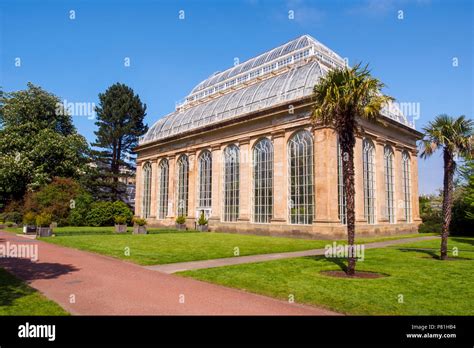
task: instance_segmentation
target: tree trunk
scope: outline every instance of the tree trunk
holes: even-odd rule
[[[452,211],[453,191],[453,181],[455,166],[455,164],[452,153],[446,149],[444,149],[443,157],[444,159],[444,169],[443,192],[443,225],[442,230],[441,241],[440,260],[447,260],[447,248],[449,232],[449,227],[450,227]]]
[[[354,251],[355,251],[354,243],[355,239],[355,203],[354,172],[354,153],[355,137],[353,133],[349,131],[344,134],[340,134],[339,138],[341,150],[343,179],[344,183],[344,190],[346,198],[347,229],[349,250],[353,251],[348,256],[348,265],[346,273],[349,275],[354,275],[355,271],[356,260]]]

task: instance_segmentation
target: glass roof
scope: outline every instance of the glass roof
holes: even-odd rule
[[[173,112],[158,120],[140,140],[140,145],[156,140],[162,139],[191,130],[197,129],[281,104],[311,95],[314,87],[320,77],[333,67],[340,67],[344,65],[344,61],[335,53],[308,35],[305,35],[220,73],[216,73],[209,78],[197,85],[183,103]],[[393,107],[388,107],[383,114],[397,121],[408,125],[406,118]]]

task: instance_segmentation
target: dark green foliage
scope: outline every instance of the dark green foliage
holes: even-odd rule
[[[93,151],[94,160],[98,165],[98,169],[96,173],[92,173],[94,181],[102,186],[99,192],[109,200],[124,200],[125,186],[119,180],[121,173],[121,169],[134,169],[131,164],[134,158],[132,149],[137,146],[139,137],[146,133],[148,128],[143,122],[146,112],[146,105],[142,103],[138,95],[136,95],[132,89],[124,84],[116,83],[107,89],[105,93],[99,94],[99,104],[96,108],[98,121],[96,123],[99,129],[95,132],[96,140],[92,145],[101,150]]]
[[[93,197],[88,193],[84,192],[77,195],[74,199],[75,203],[73,208],[70,211],[69,218],[68,220],[70,225],[75,226],[87,226],[87,221],[86,217],[90,210],[93,202]]]
[[[92,204],[89,212],[86,217],[87,225],[94,226],[110,226],[114,225],[114,218],[119,215],[126,217],[127,223],[131,222],[132,217],[132,213],[126,204],[120,201],[111,202],[105,201],[100,201]]]

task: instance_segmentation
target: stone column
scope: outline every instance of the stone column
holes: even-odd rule
[[[314,223],[335,223],[339,222],[338,213],[338,202],[337,143],[337,136],[333,129],[327,128],[319,128],[314,131],[314,175],[315,197],[315,212]]]
[[[143,200],[142,191],[142,162],[137,162],[136,166],[135,187],[135,216],[142,216],[142,198]]]
[[[383,138],[377,138],[374,143],[375,149],[375,170],[376,174],[375,178],[376,190],[376,223],[384,222],[382,223],[389,222],[387,211],[385,183],[385,164],[384,149],[386,142]]]
[[[239,139],[240,163],[239,165],[240,169],[240,182],[239,189],[240,187],[239,201],[240,205],[239,210],[239,221],[250,221],[251,189],[252,184],[251,173],[251,157],[250,148],[249,144],[250,140],[248,137],[243,139]]]
[[[286,138],[285,137],[285,131],[283,130],[272,133],[272,137],[274,153],[273,190],[273,217],[271,220],[272,223],[287,223],[288,213],[287,209],[288,205],[288,175]]]
[[[196,215],[196,191],[197,169],[196,156],[196,152],[190,152],[188,156],[189,166],[189,171],[188,194],[188,219],[195,219]]]
[[[211,147],[212,157],[212,193],[211,191],[212,199],[212,203],[211,216],[209,220],[220,221],[221,217],[221,197],[222,187],[221,183],[222,173],[222,161],[223,163],[221,145],[215,145]]]
[[[176,169],[176,158],[175,156],[171,156],[169,157],[168,158],[169,167],[169,171],[168,204],[168,213],[167,218],[172,219],[174,219],[176,215],[175,197],[176,195],[176,179],[177,174]]]
[[[157,213],[157,177],[158,179],[157,172],[157,160],[155,159],[150,161],[151,163],[151,169],[152,173],[151,178],[150,207],[150,214],[149,218],[152,219],[156,219]]]

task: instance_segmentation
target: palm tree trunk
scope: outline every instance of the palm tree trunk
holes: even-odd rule
[[[355,203],[354,172],[354,152],[355,138],[353,134],[343,134],[339,136],[341,149],[344,186],[344,190],[346,198],[347,229],[348,239],[348,243],[350,250],[354,251],[355,233]],[[356,258],[354,257],[355,253],[353,251],[348,257],[348,265],[346,273],[349,275],[354,275],[355,273]]]
[[[449,228],[451,221],[452,212],[453,190],[453,180],[454,174],[455,164],[452,153],[449,150],[445,149],[443,154],[444,162],[444,169],[443,192],[443,225],[442,230],[441,241],[440,260],[447,260],[447,248],[449,232]]]

